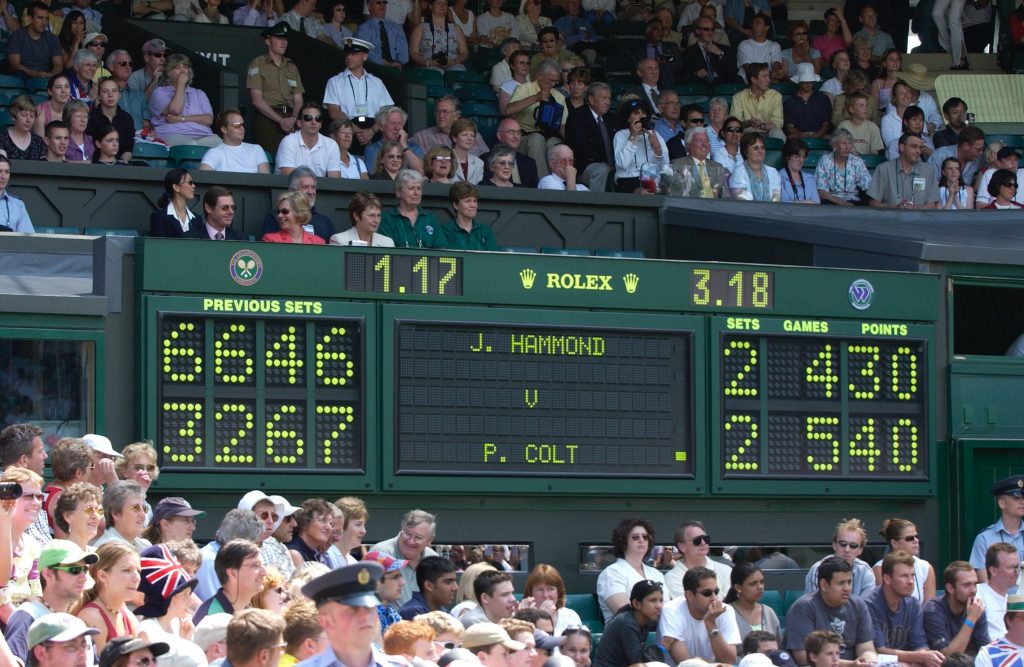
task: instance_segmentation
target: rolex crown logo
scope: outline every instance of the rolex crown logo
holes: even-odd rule
[[[639,280],[639,276],[633,273],[627,273],[623,278],[624,283],[627,293],[631,294],[635,293],[638,286]]]
[[[519,275],[524,289],[532,289],[537,274],[531,269],[527,268],[520,271]]]

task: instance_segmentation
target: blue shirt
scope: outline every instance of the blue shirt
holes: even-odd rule
[[[663,117],[659,117],[655,122],[654,129],[663,140],[667,141],[676,135],[685,133],[685,129],[681,121],[678,123],[677,127],[673,129]]]
[[[377,155],[384,142],[383,137],[367,145],[364,152],[363,160],[372,176]],[[409,149],[422,160],[425,154],[422,148],[415,141],[409,140],[407,141]]]
[[[964,615],[954,615],[947,603],[947,595],[929,600],[924,606],[924,625],[929,647],[934,650],[943,650],[956,635],[964,622]],[[974,656],[980,648],[990,643],[986,609],[976,622],[965,652]]]
[[[30,233],[36,232],[24,203],[21,199],[5,191],[0,197],[0,224],[11,228],[13,232]]]
[[[782,186],[781,197],[781,202],[813,201],[811,202],[820,203],[820,198],[818,193],[816,181],[813,173],[805,170],[801,172],[803,179],[802,185],[791,176],[787,168],[784,165],[779,171]]]
[[[428,613],[431,611],[424,597],[420,591],[413,592],[411,599],[400,608],[399,613],[403,620],[413,620],[417,615]]]
[[[590,20],[582,15],[574,17],[565,15],[553,22],[553,26],[564,36],[565,47],[570,47],[579,42],[592,42],[596,41],[594,30]]]
[[[389,626],[402,620],[402,618],[396,608],[390,604],[377,605],[377,611],[380,622],[382,635],[386,631]]]
[[[373,63],[384,64],[380,35],[380,24],[383,23],[388,37],[391,60],[405,64],[409,63],[409,51],[407,39],[401,26],[395,22],[384,19],[376,19],[372,18],[358,26],[355,36],[373,44],[375,48],[370,51],[368,60]]]
[[[742,25],[744,16],[744,0],[726,0],[724,4],[724,16],[734,18],[738,24]],[[751,4],[754,14],[760,13],[764,13],[771,16],[771,8],[767,0],[752,0]]]
[[[891,610],[885,598],[882,586],[878,586],[862,598],[868,607],[872,619],[875,649],[886,648],[895,650],[912,651],[929,648],[923,625],[923,614],[919,602],[912,595],[901,599],[895,612]]]
[[[296,664],[296,667],[348,667],[339,660],[332,647],[328,647],[326,650],[307,659]],[[385,655],[375,647],[371,646],[370,648],[372,652],[370,661],[366,667],[390,667],[391,663]]]
[[[1024,530],[1019,530],[1014,534],[1008,533],[1001,520],[984,529],[976,536],[969,561],[975,569],[981,570],[985,569],[985,555],[989,547],[993,544],[1003,542],[1014,545],[1024,561]],[[1009,592],[1014,593],[1013,588]]]

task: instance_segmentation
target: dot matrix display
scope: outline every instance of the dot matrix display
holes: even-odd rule
[[[690,334],[579,328],[401,322],[397,327],[395,356],[396,473],[439,472],[455,475],[599,476],[607,474],[682,477],[693,476]]]
[[[361,471],[365,463],[362,372],[362,320],[337,319],[177,316],[159,316],[157,429],[162,466],[166,468],[295,469],[321,469]]]
[[[723,333],[720,340],[718,391],[721,474],[723,478],[780,477],[831,479],[927,479],[926,445],[927,441],[926,351],[923,340],[864,339]]]

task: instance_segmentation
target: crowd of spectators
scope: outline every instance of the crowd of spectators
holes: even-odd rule
[[[566,0],[546,6],[536,0],[523,0],[515,17],[492,0],[476,15],[463,0],[369,0],[360,16],[350,16],[345,3],[299,0],[286,9],[279,0],[256,0],[237,7],[210,0],[133,0],[130,13],[139,18],[260,26],[267,53],[250,61],[245,74],[253,109],[248,144],[245,114],[237,108],[214,109],[206,92],[193,85],[193,64],[157,38],[144,43],[138,69],[127,50],[112,48],[102,30],[102,15],[83,0],[62,11],[36,0],[19,20],[6,14],[9,71],[24,78],[47,77],[48,98],[38,103],[26,95],[10,101],[11,126],[0,132],[0,151],[13,160],[65,161],[131,165],[137,141],[211,148],[200,169],[286,175],[303,166],[317,177],[396,180],[403,169],[415,171],[431,182],[635,194],[661,193],[690,197],[897,208],[1015,208],[1024,204],[1024,195],[1006,196],[1018,178],[1012,150],[987,161],[985,135],[969,124],[966,102],[958,98],[938,101],[930,94],[935,82],[921,63],[903,64],[909,15],[862,1],[827,10],[816,35],[805,20],[788,21],[784,3],[696,0],[687,4]],[[502,120],[490,146],[473,118],[463,117],[457,95],[441,95],[433,104],[434,125],[409,136],[407,116],[384,81],[367,70],[366,63],[408,70],[463,71],[475,50],[501,51],[489,79]],[[979,25],[960,2],[945,0],[919,16],[921,41],[951,51],[954,69],[968,68],[963,24]],[[341,49],[346,69],[329,79],[320,100],[304,87],[300,71],[285,54],[291,39],[301,34]],[[635,61],[633,86],[597,80],[623,50]],[[739,86],[702,104],[682,104],[677,85]],[[615,23],[642,22],[644,39],[616,44]],[[309,239],[277,228],[273,239]],[[432,232],[434,247],[456,242]],[[959,174],[944,162],[955,157]],[[203,222],[196,211],[178,212]]]
[[[213,540],[200,548],[193,540],[197,520],[207,513],[181,496],[155,498],[151,491],[160,474],[156,449],[144,441],[116,450],[108,438],[94,434],[57,440],[47,455],[40,428],[24,422],[0,429],[0,589],[0,664],[69,667],[183,666],[312,667],[340,664],[356,667],[427,667],[461,661],[456,667],[590,667],[739,665],[743,667],[869,665],[893,662],[940,667],[1010,664],[1024,657],[1024,595],[1017,593],[1024,512],[1024,475],[1000,480],[991,487],[1001,518],[976,536],[969,562],[956,560],[939,570],[921,556],[921,535],[913,521],[888,518],[879,531],[887,549],[873,565],[861,559],[869,537],[859,519],[844,519],[835,526],[830,553],[808,567],[804,594],[781,616],[765,600],[765,571],[800,567],[779,548],[711,553],[712,540],[703,522],[689,519],[675,530],[671,547],[655,547],[655,527],[643,517],[623,518],[611,533],[611,556],[595,581],[602,618],[584,618],[567,604],[566,581],[551,564],[527,562],[529,546],[437,545],[438,516],[419,509],[406,512],[394,537],[364,546],[371,514],[360,498],[308,498],[296,505],[283,496],[250,490],[221,518]],[[334,603],[358,623],[368,660],[343,653]],[[459,182],[451,188],[460,233],[473,236],[471,203],[463,195],[475,186]],[[278,206],[302,207],[303,192],[294,190],[279,197]],[[359,228],[373,205],[372,196],[359,196]],[[238,625],[263,625],[263,634],[240,639]],[[519,596],[510,573],[529,569]]]

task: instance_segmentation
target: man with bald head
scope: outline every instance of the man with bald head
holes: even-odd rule
[[[651,109],[658,108],[656,97],[660,94],[659,81],[661,74],[661,67],[657,60],[649,58],[644,58],[638,62],[637,66],[636,73],[641,82],[640,88],[636,91],[649,103]]]
[[[572,150],[568,145],[560,144],[554,146],[548,150],[548,166],[551,172],[539,181],[538,188],[543,189],[574,191],[590,191],[587,186],[577,183],[577,172]]]
[[[498,142],[495,147],[502,144],[512,149],[515,154],[515,161],[512,174],[512,182],[525,187],[537,187],[538,181],[537,165],[533,158],[519,152],[519,147],[523,133],[518,121],[512,118],[505,118],[499,124],[496,135]],[[491,179],[489,160],[491,154],[490,151],[480,156],[485,165],[484,180]]]

